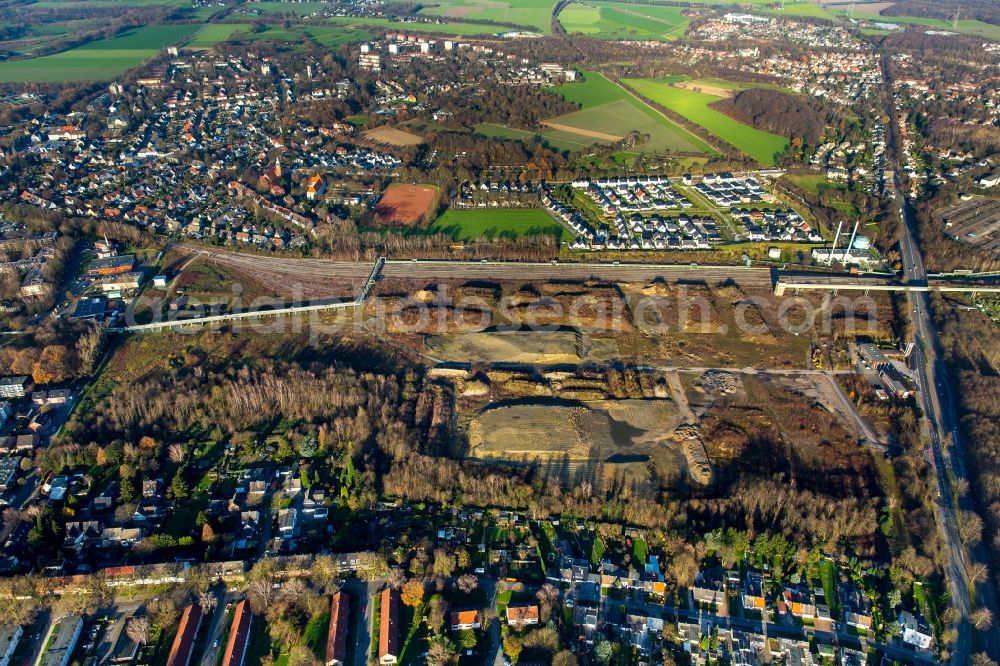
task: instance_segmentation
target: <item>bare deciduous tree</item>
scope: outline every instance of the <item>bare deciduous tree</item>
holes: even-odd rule
[[[150,637],[150,617],[142,616],[140,617],[133,617],[128,620],[125,631],[129,639],[141,645],[148,644]]]

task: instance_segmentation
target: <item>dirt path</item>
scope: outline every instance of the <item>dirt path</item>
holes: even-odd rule
[[[676,372],[665,372],[667,382],[670,388],[672,396],[677,405],[678,410],[682,418],[681,422],[693,424],[697,422],[697,418],[691,409],[684,389],[678,373]]]
[[[542,126],[557,130],[563,131],[578,135],[605,141],[615,142],[619,141],[624,137],[616,135],[574,127],[546,121],[541,123]]]

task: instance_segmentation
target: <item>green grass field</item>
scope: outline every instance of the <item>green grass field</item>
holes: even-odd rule
[[[902,16],[885,16],[873,11],[865,11],[863,6],[855,9],[853,17],[857,19],[868,19],[882,23],[890,23],[921,26],[937,30],[948,31],[983,37],[993,40],[1000,41],[1000,26],[990,24],[976,20],[960,20],[955,23],[946,20],[926,17]],[[848,12],[844,10],[840,10],[837,15],[846,16]]]
[[[439,23],[421,22],[404,22],[382,18],[354,17],[333,17],[329,21],[334,24],[344,26],[356,26],[382,28],[417,33],[424,33],[461,36],[484,35],[491,35],[509,31],[510,29],[499,25],[450,22]]]
[[[0,62],[0,82],[69,82],[106,80],[117,76],[147,60],[164,47],[181,41],[197,29],[196,25],[161,25],[134,29],[118,37],[88,43],[63,52],[27,60]]]
[[[346,44],[363,42],[372,38],[372,34],[366,30],[357,28],[339,27],[319,27],[311,26],[305,28],[304,32],[318,43],[326,48],[337,49]]]
[[[250,24],[208,24],[203,26],[192,38],[185,46],[191,48],[207,49],[213,47],[217,44],[228,40],[235,33],[241,32],[246,34],[250,29]]]
[[[458,17],[489,21],[496,21],[521,25],[543,34],[551,34],[551,11],[555,0],[439,0],[432,6],[428,6],[419,13],[424,16]]]
[[[475,126],[475,132],[484,137],[503,140],[524,141],[534,141],[535,136],[541,136],[545,145],[557,151],[568,151],[572,152],[580,150],[594,144],[594,141],[571,133],[548,129],[548,130],[534,132],[490,123],[485,123]]]
[[[824,194],[830,191],[836,191],[843,192],[847,190],[846,184],[832,182],[823,175],[802,174],[804,175],[791,175],[785,176],[789,181],[806,191],[816,195]]]
[[[431,225],[430,231],[450,235],[456,240],[470,240],[475,238],[501,236],[546,235],[556,236],[561,239],[570,237],[568,231],[544,211],[539,209],[485,210],[468,210],[450,209]]]
[[[671,40],[682,36],[687,29],[688,21],[683,15],[681,7],[674,7],[595,2],[586,4],[573,3],[561,11],[559,18],[561,23],[568,32],[576,32],[600,39],[618,39]]]
[[[585,72],[585,81],[568,83],[549,90],[584,107],[581,111],[552,119],[554,123],[620,136],[633,129],[649,135],[650,140],[636,149],[646,152],[663,152],[670,151],[712,153],[711,148],[698,138],[602,75],[595,72]]]
[[[325,9],[328,5],[324,2],[299,2],[295,3],[275,1],[265,1],[263,2],[251,2],[243,6],[247,9],[256,9],[265,14],[273,13],[282,14],[293,14],[299,16],[311,15]]]
[[[769,165],[774,164],[774,156],[788,146],[788,139],[747,126],[708,106],[721,98],[674,87],[656,81],[641,79],[628,79],[624,83],[646,97],[689,120],[730,144],[759,162]]]

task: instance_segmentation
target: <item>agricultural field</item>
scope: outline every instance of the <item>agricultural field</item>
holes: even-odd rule
[[[713,152],[705,143],[599,73],[585,72],[585,81],[565,84],[549,90],[583,106],[581,111],[551,119],[547,122],[561,131],[573,132],[582,139],[590,139],[591,143],[614,141],[633,129],[649,136],[649,140],[634,149],[643,152],[683,152],[700,153]]]
[[[457,240],[469,240],[483,237],[537,235],[552,235],[561,239],[569,236],[568,231],[544,211],[539,209],[477,210],[467,210],[451,209],[434,222],[430,230],[436,232],[450,235]]]
[[[421,11],[422,16],[438,16],[446,18],[462,18],[518,24],[543,34],[551,34],[551,15],[553,0],[441,0],[438,3]],[[503,30],[509,31],[510,27]]]
[[[374,129],[366,131],[363,135],[366,141],[378,145],[387,145],[397,147],[415,146],[423,143],[423,137],[392,126],[381,126]]]
[[[491,123],[483,123],[475,126],[475,132],[485,137],[494,139],[533,142],[536,136],[541,136],[543,143],[554,150],[574,152],[586,148],[599,142],[566,132],[553,129],[543,129],[535,132]]]
[[[63,52],[37,58],[0,63],[0,82],[49,82],[53,83],[106,80],[117,76],[149,59],[166,46],[180,42],[198,28],[194,25],[161,25],[133,29],[117,37],[91,42]]]
[[[583,34],[598,39],[613,39],[672,40],[683,36],[688,26],[688,19],[684,16],[680,7],[667,7],[596,2],[583,4],[577,3],[571,4],[560,12],[559,19],[566,32]]]
[[[408,185],[394,184],[385,190],[375,207],[376,219],[382,224],[394,226],[417,226],[423,223],[433,210],[438,193],[436,189],[430,186],[422,185]]]
[[[209,49],[222,42],[229,40],[233,34],[250,32],[250,24],[237,23],[239,24],[207,24],[197,31],[190,41],[185,45],[187,48],[202,49]]]
[[[743,124],[718,111],[712,109],[709,105],[722,98],[645,79],[628,79],[623,82],[642,95],[680,115],[735,147],[752,158],[766,165],[773,165],[775,161],[775,154],[784,150],[788,144],[787,139]]]
[[[391,30],[405,30],[406,32],[439,34],[447,36],[466,36],[491,35],[509,31],[510,28],[492,24],[479,24],[451,22],[442,19],[438,22],[405,22],[384,18],[356,17],[338,17],[330,18],[330,23],[342,26],[356,26],[378,28],[385,28]]]

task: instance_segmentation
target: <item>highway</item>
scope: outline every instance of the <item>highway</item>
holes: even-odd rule
[[[915,359],[919,398],[927,420],[938,494],[935,510],[939,527],[948,555],[946,571],[952,599],[961,616],[957,627],[958,635],[952,653],[952,664],[970,664],[972,653],[985,649],[993,659],[1000,658],[1000,648],[996,628],[980,633],[975,644],[969,614],[973,611],[967,574],[965,549],[959,536],[958,507],[974,510],[970,498],[954,498],[949,474],[957,480],[966,479],[953,402],[947,390],[948,380],[946,369],[938,354],[938,342],[930,311],[930,300],[927,292],[909,291],[907,295],[916,343]],[[894,170],[893,186],[903,219],[900,247],[904,281],[919,286],[927,284],[927,275],[916,240],[917,221],[912,207],[903,195],[898,169],[899,131],[887,58],[883,56],[882,65],[887,101],[887,113],[891,120],[890,136],[891,141],[887,164]],[[997,616],[996,593],[988,575],[986,582],[977,585],[975,591],[979,606],[989,608]],[[975,559],[988,563],[981,552],[972,554]],[[950,436],[953,444],[946,448],[945,444]]]

